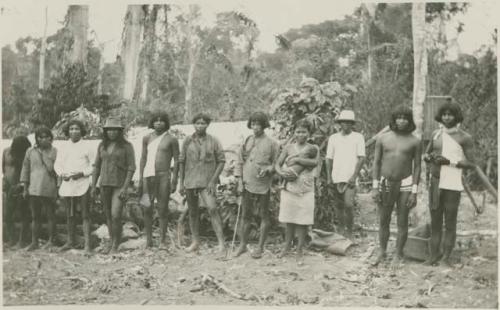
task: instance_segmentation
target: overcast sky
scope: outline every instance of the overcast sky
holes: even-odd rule
[[[284,32],[291,28],[298,28],[306,24],[319,23],[326,20],[341,19],[345,15],[352,14],[355,8],[361,2],[351,1],[305,0],[254,0],[250,1],[234,0],[204,0],[193,2],[201,5],[204,21],[208,24],[214,21],[215,13],[224,11],[235,10],[243,12],[255,20],[261,33],[257,48],[264,51],[272,51],[276,48],[274,35]],[[26,36],[41,37],[43,33],[45,18],[45,6],[48,6],[48,24],[47,31],[48,35],[55,33],[61,26],[67,9],[67,5],[76,1],[10,0],[0,2],[0,35],[1,45],[12,44],[19,38]],[[78,3],[89,4],[89,26],[97,35],[100,42],[106,42],[105,49],[105,61],[113,61],[119,50],[125,12],[128,1],[115,1],[79,1]],[[472,53],[482,45],[491,42],[491,35],[499,18],[497,1],[474,1],[465,15],[457,16],[453,22],[462,21],[465,25],[465,30],[458,38],[459,47],[461,52]],[[168,1],[168,3],[184,3],[179,1]],[[156,3],[151,1],[139,1],[143,3]]]

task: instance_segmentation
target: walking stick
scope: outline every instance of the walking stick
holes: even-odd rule
[[[471,191],[464,177],[462,175],[462,181],[464,189],[464,190],[471,201],[475,209],[477,214],[481,214],[484,210],[478,206],[475,200],[472,195]]]
[[[237,232],[239,217],[240,217],[241,203],[241,195],[239,198],[237,213],[237,215],[233,237],[231,245],[231,254],[234,250],[234,245]]]

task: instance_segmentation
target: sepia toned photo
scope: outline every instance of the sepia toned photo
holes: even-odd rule
[[[0,2],[2,151],[2,306],[132,305],[285,307],[498,308],[498,146],[497,75],[498,4],[492,0],[464,2],[381,2],[280,0],[132,3],[128,1],[84,2],[8,0]]]

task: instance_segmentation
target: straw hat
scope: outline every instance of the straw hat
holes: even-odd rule
[[[112,128],[119,128],[123,129],[124,127],[119,119],[115,118],[108,118],[106,121],[105,126],[104,124],[103,129]]]
[[[337,122],[346,121],[356,122],[355,121],[355,115],[353,111],[351,110],[342,110],[339,115],[336,119]]]

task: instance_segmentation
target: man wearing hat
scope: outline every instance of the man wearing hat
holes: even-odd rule
[[[95,161],[91,192],[91,198],[95,197],[97,182],[99,180],[101,199],[106,217],[109,234],[111,238],[111,247],[105,251],[117,252],[121,240],[122,226],[121,219],[123,206],[126,200],[128,187],[136,168],[135,163],[135,156],[132,144],[125,139],[124,134],[124,128],[119,119],[109,118],[103,127],[103,135],[102,142],[99,144]]]
[[[327,147],[326,160],[328,183],[333,192],[335,210],[338,221],[338,225],[339,231],[347,237],[352,239],[353,217],[353,212],[356,184],[356,180],[365,158],[365,144],[364,137],[359,133],[352,130],[355,123],[355,116],[353,110],[343,110],[335,121],[342,127],[340,131],[330,136]]]

